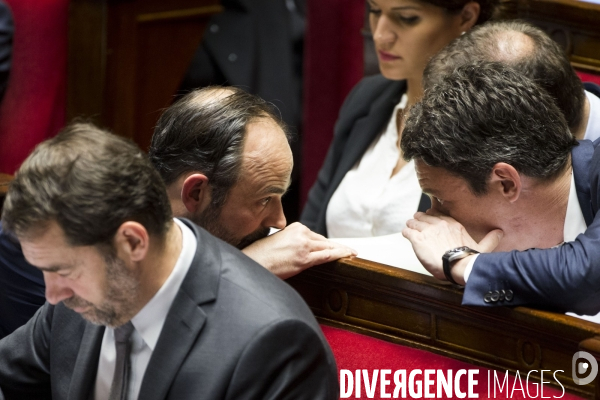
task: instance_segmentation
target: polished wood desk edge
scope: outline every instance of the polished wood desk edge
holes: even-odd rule
[[[467,307],[461,305],[462,291],[428,276],[360,259],[354,258],[341,260],[309,269],[287,281],[301,294],[322,323],[375,337],[386,341],[422,349],[474,364],[499,370],[521,371],[536,369],[562,369],[561,380],[569,392],[586,397],[593,395],[598,381],[586,386],[574,385],[571,375],[571,356],[582,348],[600,359],[600,325],[557,313],[523,307]]]
[[[6,194],[8,190],[9,185],[13,178],[11,175],[0,173],[0,198],[3,199]]]

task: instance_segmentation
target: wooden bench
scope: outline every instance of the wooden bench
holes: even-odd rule
[[[585,350],[600,359],[600,325],[561,314],[522,307],[508,308],[465,307],[461,305],[462,291],[428,276],[371,262],[357,258],[343,260],[310,269],[288,281],[305,299],[321,323],[381,339],[389,342],[425,350],[475,365],[504,371],[561,370],[566,372],[557,374],[568,392],[584,397],[598,398],[599,377],[590,385],[580,386],[574,384],[571,373],[572,356],[579,350]]]
[[[12,179],[12,175],[4,174],[0,173],[0,212],[1,212],[4,199],[8,190],[9,184]]]

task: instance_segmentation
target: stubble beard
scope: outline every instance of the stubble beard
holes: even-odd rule
[[[136,300],[139,288],[139,282],[131,271],[127,268],[122,260],[115,256],[105,256],[106,286],[104,292],[105,300],[99,305],[94,304],[77,296],[72,297],[63,301],[64,305],[71,309],[76,308],[89,308],[80,314],[83,318],[96,325],[100,325],[112,327],[117,327],[122,325],[129,321],[135,314],[136,304]]]
[[[259,240],[269,235],[270,230],[269,228],[261,227],[249,234],[241,238],[233,232],[224,227],[220,220],[221,208],[211,203],[199,216],[194,219],[195,223],[202,227],[214,236],[241,250],[258,240]]]

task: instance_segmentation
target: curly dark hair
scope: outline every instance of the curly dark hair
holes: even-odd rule
[[[458,67],[425,92],[422,101],[411,108],[401,139],[401,146],[405,160],[419,158],[428,165],[443,168],[465,179],[476,195],[486,194],[487,180],[495,164],[502,162],[512,165],[519,173],[544,181],[552,180],[569,165],[570,151],[577,143],[569,131],[564,117],[551,96],[530,79],[511,68],[496,62],[475,62]]]
[[[474,0],[419,0],[422,2],[430,4],[444,9],[450,13],[457,13],[461,11],[465,5]],[[476,24],[482,24],[489,20],[493,17],[500,0],[475,0],[480,6],[480,13]]]

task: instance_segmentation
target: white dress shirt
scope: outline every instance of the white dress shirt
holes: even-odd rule
[[[600,137],[600,98],[589,92],[585,91],[585,94],[589,102],[589,112],[588,121],[584,138],[588,140],[594,141]]]
[[[173,219],[182,231],[182,249],[177,261],[170,275],[160,289],[144,307],[133,317],[131,321],[135,329],[131,337],[132,343],[130,362],[131,367],[129,389],[127,398],[133,400],[138,398],[143,377],[151,356],[159,337],[169,310],[190,267],[196,252],[197,242],[195,235],[187,226],[178,220]],[[115,367],[116,355],[114,336],[114,329],[107,327],[103,337],[94,392],[94,400],[108,400]]]
[[[395,108],[384,132],[371,144],[362,157],[352,169],[348,171],[331,198],[327,207],[326,216],[327,231],[330,238],[355,238],[381,236],[401,232],[407,220],[412,218],[418,207],[422,192],[419,185],[413,161],[410,162],[394,175],[392,173],[400,157],[396,119],[397,111],[406,107],[407,96],[403,95],[401,101]]]

